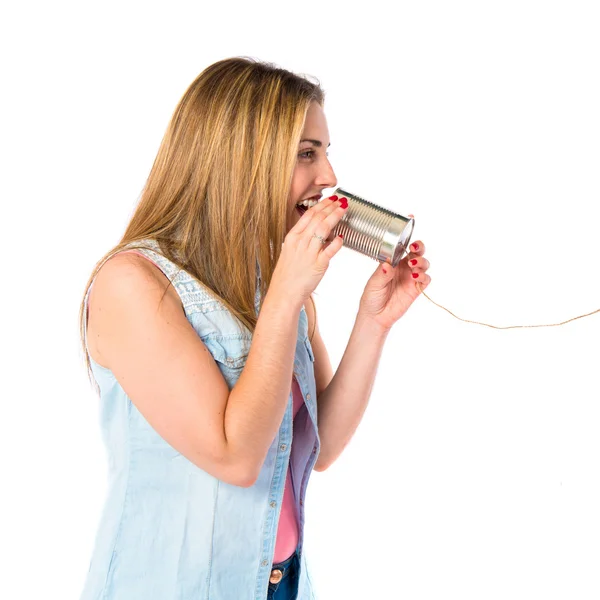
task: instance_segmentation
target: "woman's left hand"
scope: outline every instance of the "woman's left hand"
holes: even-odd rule
[[[409,247],[410,252],[393,268],[389,263],[381,263],[368,281],[360,301],[359,316],[368,318],[387,330],[402,317],[423,289],[429,285],[431,278],[427,273],[430,263],[424,256],[425,246],[421,240],[412,243]]]

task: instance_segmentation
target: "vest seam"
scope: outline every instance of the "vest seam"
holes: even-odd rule
[[[105,600],[107,599],[108,588],[108,582],[114,562],[116,548],[121,536],[123,525],[123,518],[130,490],[131,458],[130,427],[131,412],[130,407],[130,399],[125,395],[127,402],[127,455],[127,474],[125,484],[125,492],[121,508],[121,513],[119,519],[119,524],[117,532],[114,539],[110,560],[107,568],[105,581],[103,587],[103,591],[102,595]]]
[[[214,541],[216,526],[216,514],[220,484],[220,480],[216,479],[216,489],[214,498],[213,511],[213,518],[211,538],[211,544],[210,548],[208,564],[207,585],[207,589],[206,600],[210,600],[210,591],[212,571],[213,554],[214,546]]]
[[[184,295],[191,293],[196,293],[203,294],[208,297],[200,302],[200,306],[209,303],[217,303],[221,308],[226,310],[226,308],[219,299],[214,297],[208,287],[203,284],[192,275],[188,271],[174,263],[159,251],[160,247],[155,240],[150,238],[140,242],[152,247],[140,247],[132,248],[140,251],[153,261],[157,267],[161,270],[178,294],[182,303],[184,309],[187,313],[187,308],[192,307],[199,304],[197,302],[187,303],[184,299]],[[192,283],[197,289],[191,292],[184,287],[187,283]]]
[[[190,314],[211,312],[214,310],[226,311],[227,309],[220,300],[211,295],[208,288],[200,282],[187,271],[171,262],[170,260],[157,250],[145,247],[130,248],[142,253],[148,259],[153,262],[158,269],[162,272],[178,295],[184,311],[188,319]],[[191,294],[199,294],[207,297],[199,300],[188,300],[187,297]],[[186,289],[186,284],[191,284],[196,288],[192,291]],[[210,310],[205,310],[206,307],[212,305]],[[149,245],[154,245],[150,241]]]
[[[262,537],[261,542],[259,564],[258,569],[256,575],[256,582],[255,593],[260,595],[261,591],[259,585],[261,578],[261,570],[262,568],[264,539],[266,533],[265,528],[268,518],[263,522],[262,533]],[[272,476],[269,485],[269,493],[273,486],[273,481],[277,467],[277,454],[276,454],[274,467]],[[279,447],[281,440],[281,425],[277,433],[277,447]],[[268,580],[267,582],[267,592],[268,590]],[[269,500],[268,495],[267,497],[267,503]],[[277,529],[275,526],[275,533]],[[275,535],[276,538],[276,532]]]

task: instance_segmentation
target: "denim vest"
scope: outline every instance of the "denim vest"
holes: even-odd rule
[[[308,336],[307,316],[303,307],[299,316],[293,369],[304,400],[293,425],[293,402],[291,386],[285,414],[254,485],[246,488],[225,483],[196,466],[162,439],[132,403],[111,371],[90,360],[93,374],[100,388],[101,427],[109,461],[109,479],[108,494],[97,532],[94,549],[81,600],[262,600],[266,597],[288,464],[291,468],[299,525],[298,551],[300,564],[298,600],[311,600],[315,598],[303,550],[304,530],[304,502],[308,481],[319,453],[314,357]],[[142,243],[156,250],[137,249],[155,263],[171,281],[182,302],[187,318],[214,358],[230,389],[238,380],[248,355],[253,336],[209,290],[162,255],[155,240],[147,240]],[[260,291],[257,285],[256,308],[258,315],[260,304]]]

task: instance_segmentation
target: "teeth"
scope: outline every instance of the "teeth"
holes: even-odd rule
[[[318,204],[318,200],[312,200],[306,199],[308,200],[303,200],[302,202],[298,203],[298,205],[302,205],[307,207],[309,208]]]

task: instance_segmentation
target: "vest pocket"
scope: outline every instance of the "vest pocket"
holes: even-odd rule
[[[212,337],[208,336],[202,340],[209,350],[215,360],[233,369],[242,368],[245,364],[249,351],[250,340],[246,342],[237,338],[229,339]]]
[[[202,340],[218,365],[230,388],[231,389],[239,377],[245,365],[249,352],[251,338],[243,338],[235,337],[231,338],[206,336]]]

